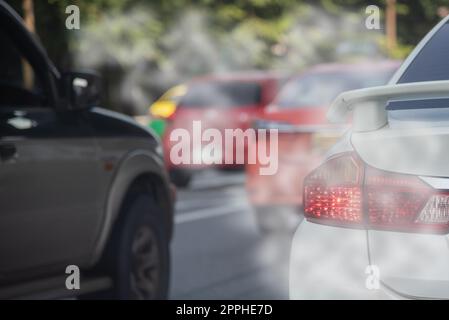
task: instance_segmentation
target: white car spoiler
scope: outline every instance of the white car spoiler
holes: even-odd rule
[[[350,113],[353,113],[353,130],[360,132],[377,130],[387,124],[387,114],[385,108],[388,101],[397,100],[405,100],[449,98],[449,81],[439,81],[421,82],[391,85],[355,90],[342,93],[333,102],[327,114],[328,120],[333,123],[345,123]]]

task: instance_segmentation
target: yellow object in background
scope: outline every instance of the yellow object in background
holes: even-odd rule
[[[153,117],[166,118],[170,117],[176,110],[177,105],[179,101],[187,92],[187,85],[179,85],[170,89],[165,93],[155,102],[151,105],[150,109],[150,113]]]
[[[173,115],[181,98],[187,93],[187,85],[179,85],[170,89],[166,92],[155,102],[150,106],[149,111],[151,119],[149,122],[149,126],[161,137],[162,137],[165,131],[167,125],[167,121],[166,119]]]
[[[163,100],[165,101],[161,101],[157,100],[151,107],[150,111],[151,115],[155,117],[166,118],[170,117],[176,110],[176,103],[169,101]]]

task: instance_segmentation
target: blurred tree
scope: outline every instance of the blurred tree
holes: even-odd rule
[[[398,28],[398,38],[400,42],[406,45],[416,45],[419,40],[435,25],[436,25],[441,18],[438,13],[441,7],[449,7],[449,0],[397,0]],[[363,10],[369,5],[376,5],[385,10],[387,0],[320,0],[320,5],[328,11],[337,14],[343,10]],[[316,3],[316,1],[307,0],[308,3]]]
[[[35,27],[36,35],[43,43],[49,55],[58,67],[64,69],[70,67],[69,44],[69,36],[67,30],[65,28],[65,5],[64,1],[46,0],[33,1],[34,7]],[[6,2],[9,4],[22,16],[24,15],[23,8],[24,0],[7,0]]]
[[[201,73],[228,70],[277,68],[291,70],[296,70],[309,64],[342,59],[352,53],[363,55],[375,53],[378,42],[385,46],[384,30],[374,32],[364,29],[365,8],[369,5],[377,5],[384,11],[387,0],[196,0],[34,0],[37,33],[47,49],[52,60],[62,69],[72,67],[93,67],[102,72],[106,80],[108,91],[108,103],[112,108],[130,113],[140,112],[167,87]],[[398,46],[393,53],[394,57],[402,58],[441,19],[442,7],[449,7],[449,0],[396,0]],[[81,30],[66,30],[65,25],[65,8],[71,4],[79,5],[81,13]],[[22,15],[22,0],[7,0]]]
[[[75,4],[80,7],[83,24],[92,21],[98,21],[105,13],[124,12],[137,5],[146,7],[152,11],[161,25],[160,35],[170,28],[179,18],[187,8],[199,8],[207,13],[210,18],[211,32],[221,32],[231,30],[241,24],[254,25],[253,29],[257,37],[272,44],[276,44],[284,31],[286,23],[285,16],[295,7],[303,3],[320,6],[330,13],[336,15],[341,14],[345,11],[361,11],[367,6],[373,4],[385,9],[387,0],[318,0],[252,0],[234,0],[224,1],[202,0],[154,0],[150,1],[138,0],[38,0],[35,5],[38,34],[42,39],[51,55],[59,64],[64,65],[68,63],[66,55],[70,34],[63,28],[65,17],[65,7],[70,4]],[[418,0],[414,1],[402,0],[397,0],[398,24],[398,38],[400,43],[407,45],[415,45],[431,27],[437,23],[440,18],[437,13],[440,7],[449,6],[449,0]],[[18,11],[22,12],[21,0],[8,0]]]

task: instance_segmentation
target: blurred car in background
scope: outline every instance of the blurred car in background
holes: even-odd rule
[[[426,36],[406,60],[387,86],[346,92],[337,98],[329,110],[328,117],[334,122],[344,123],[349,116],[353,118],[352,130],[330,151],[324,163],[306,177],[303,190],[305,218],[296,232],[292,243],[290,275],[290,297],[296,299],[449,299],[449,249],[448,245],[449,223],[449,66],[447,59],[449,52],[449,17],[447,17]]]
[[[277,93],[285,78],[279,74],[267,72],[248,72],[231,74],[213,75],[197,78],[187,84],[187,91],[179,101],[175,111],[166,118],[169,123],[163,137],[166,163],[174,183],[179,186],[183,187],[188,185],[194,171],[212,166],[225,169],[234,169],[242,166],[234,164],[225,164],[224,160],[227,155],[236,160],[236,150],[242,150],[246,153],[246,144],[242,149],[237,140],[232,149],[227,150],[223,147],[221,154],[216,155],[219,159],[211,159],[224,163],[219,165],[195,164],[174,164],[170,158],[170,151],[174,143],[170,139],[170,135],[173,130],[181,128],[186,130],[193,135],[193,121],[200,121],[202,129],[215,128],[224,134],[224,129],[235,129],[239,128],[243,130],[250,128],[253,120],[262,114],[266,106],[270,104]],[[202,151],[201,143],[197,150],[192,150],[191,158]]]
[[[171,88],[164,93],[160,98],[151,105],[149,109],[149,113],[150,119],[149,125],[158,135],[158,136],[162,137],[165,131],[167,124],[167,120],[176,110],[177,105],[181,98],[186,94],[187,90],[187,86],[182,84]]]
[[[279,134],[278,143],[278,172],[273,175],[259,175],[261,163],[257,162],[246,166],[246,190],[262,231],[282,229],[289,223],[291,212],[296,212],[295,208],[300,207],[303,201],[301,192],[303,179],[310,170],[317,166],[325,153],[341,136],[347,126],[343,125],[332,125],[328,123],[325,116],[329,105],[338,94],[347,90],[368,87],[385,84],[390,78],[399,65],[397,61],[379,61],[368,63],[342,64],[324,64],[313,67],[293,78],[283,87],[273,103],[261,115],[254,124],[257,128],[278,129]]]

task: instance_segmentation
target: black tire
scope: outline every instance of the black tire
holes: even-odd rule
[[[170,267],[169,258],[169,238],[161,214],[160,209],[153,203],[153,199],[148,195],[139,195],[131,204],[127,210],[127,215],[120,237],[116,259],[117,266],[115,277],[115,293],[118,299],[146,299],[159,300],[168,298],[169,278],[169,271]],[[134,277],[134,284],[131,282]]]
[[[189,185],[192,179],[193,174],[187,170],[175,169],[174,170],[170,170],[170,179],[175,185],[176,186],[180,188],[187,188]]]
[[[97,273],[101,272],[111,276],[114,284],[112,290],[82,297],[82,299],[109,299],[132,300],[136,299],[147,300],[162,300],[168,298],[170,266],[169,249],[169,238],[162,217],[161,209],[155,205],[153,200],[149,195],[139,194],[127,200],[123,208],[123,214],[116,224],[104,256],[97,269]],[[136,242],[141,242],[137,246]]]

